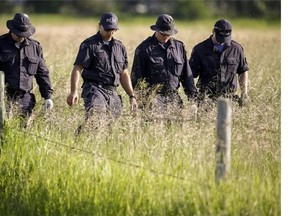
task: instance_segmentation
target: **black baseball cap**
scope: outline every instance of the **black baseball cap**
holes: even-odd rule
[[[232,26],[230,22],[228,20],[224,19],[219,19],[214,25],[214,29],[216,36],[216,40],[220,43],[230,43],[231,41]]]
[[[105,30],[112,29],[117,30],[119,29],[118,24],[118,18],[115,14],[111,12],[109,12],[102,14],[102,15],[100,19],[100,23],[103,27]]]
[[[168,35],[172,35],[178,33],[178,31],[175,27],[174,25],[174,21],[172,17],[173,16],[171,16],[167,14],[161,14],[158,18],[155,25],[150,26],[150,29],[155,31],[159,31],[160,33]]]
[[[23,37],[28,37],[34,34],[36,30],[35,31],[35,27],[33,27],[30,21],[30,19],[28,15],[23,13],[16,13],[13,19],[14,20],[8,20],[6,23],[7,28],[13,33],[18,36]]]

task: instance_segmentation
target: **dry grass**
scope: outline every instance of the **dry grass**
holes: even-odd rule
[[[67,23],[63,26],[37,23],[35,38],[41,42],[51,75],[55,93],[54,100],[56,109],[43,118],[40,112],[40,106],[35,110],[36,120],[27,134],[17,131],[17,125],[10,121],[5,144],[0,159],[0,190],[5,192],[0,198],[0,213],[15,212],[11,215],[34,215],[40,212],[41,215],[193,215],[280,215],[280,92],[280,28],[276,27],[267,28],[255,26],[243,28],[234,27],[233,38],[243,45],[250,68],[249,94],[252,102],[242,110],[233,105],[232,157],[231,172],[226,182],[217,187],[214,181],[215,131],[217,111],[216,107],[211,107],[208,112],[200,112],[197,118],[192,114],[191,120],[180,123],[176,121],[169,125],[162,121],[143,122],[141,118],[131,118],[128,114],[128,99],[124,96],[125,115],[111,128],[89,129],[75,141],[73,135],[75,129],[84,116],[81,103],[73,109],[67,108],[66,99],[70,85],[70,73],[81,41],[95,33],[97,29],[97,22],[93,23],[89,22]],[[115,36],[127,46],[130,69],[132,63],[134,50],[139,43],[153,33],[147,24],[127,24],[123,23]],[[205,39],[210,35],[213,22],[178,24],[179,33],[175,37],[185,42],[188,55],[195,44]],[[7,31],[0,26],[0,33]],[[61,142],[69,148],[56,144]],[[125,95],[123,90],[119,88],[120,94]],[[168,174],[186,179],[174,178]],[[190,114],[188,108],[183,112]],[[39,136],[52,141],[42,140]],[[78,151],[73,148],[85,151]]]

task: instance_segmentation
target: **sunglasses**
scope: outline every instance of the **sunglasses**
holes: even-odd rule
[[[104,29],[105,32],[116,31],[118,30],[116,29]]]
[[[231,34],[232,30],[228,30],[222,29],[215,27],[214,29],[217,34],[224,36],[229,36]]]

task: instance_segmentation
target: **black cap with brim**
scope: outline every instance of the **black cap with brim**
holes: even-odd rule
[[[35,27],[32,26],[29,18],[28,15],[21,13],[16,13],[13,19],[14,20],[8,20],[6,23],[7,28],[13,33],[18,36],[23,37],[29,37],[34,34],[36,30]]]
[[[102,14],[102,15],[100,19],[100,23],[106,31],[107,30],[119,30],[118,23],[118,18],[115,14],[111,12],[109,12]]]
[[[232,26],[230,22],[228,20],[224,19],[219,19],[214,25],[214,29],[216,36],[216,40],[220,43],[224,43],[229,44],[231,41]]]
[[[178,33],[178,31],[175,27],[174,25],[174,21],[172,17],[170,15],[166,14],[161,14],[158,18],[156,22],[156,24],[150,26],[150,29],[154,31],[157,31],[163,34],[169,35],[173,35]]]
[[[157,27],[157,25],[153,25],[149,27],[151,28],[150,29],[154,31],[157,31],[163,34],[168,35],[173,35],[178,33],[178,30],[176,28],[170,29],[166,29],[166,30],[162,28]]]

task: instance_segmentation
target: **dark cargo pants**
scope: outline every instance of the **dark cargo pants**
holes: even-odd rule
[[[106,114],[110,115],[115,118],[117,118],[121,115],[122,111],[122,101],[121,97],[116,90],[116,87],[107,86],[91,83],[84,83],[83,86],[82,97],[84,101],[84,104],[86,112],[92,114],[97,114],[101,116]]]
[[[20,116],[26,117],[30,117],[35,106],[36,102],[35,95],[32,93],[19,90],[10,89],[6,89],[6,94],[7,98],[6,109],[8,114],[14,110],[20,111]]]
[[[147,113],[148,110],[148,115],[153,118],[154,117],[165,117],[163,118],[168,117],[168,118],[173,117],[180,115],[181,111],[183,107],[183,102],[178,92],[170,92],[165,94],[159,93],[153,95],[151,100],[146,104],[145,109]]]
[[[116,87],[106,86],[101,85],[94,83],[87,82],[83,84],[82,89],[83,87],[82,95],[86,112],[84,122],[79,125],[75,132],[75,135],[78,136],[82,131],[85,127],[87,129],[87,123],[93,124],[88,128],[92,129],[96,129],[105,125],[110,125],[113,120],[121,116],[122,110],[122,101],[116,90]],[[96,121],[91,121],[91,117],[96,118]]]

